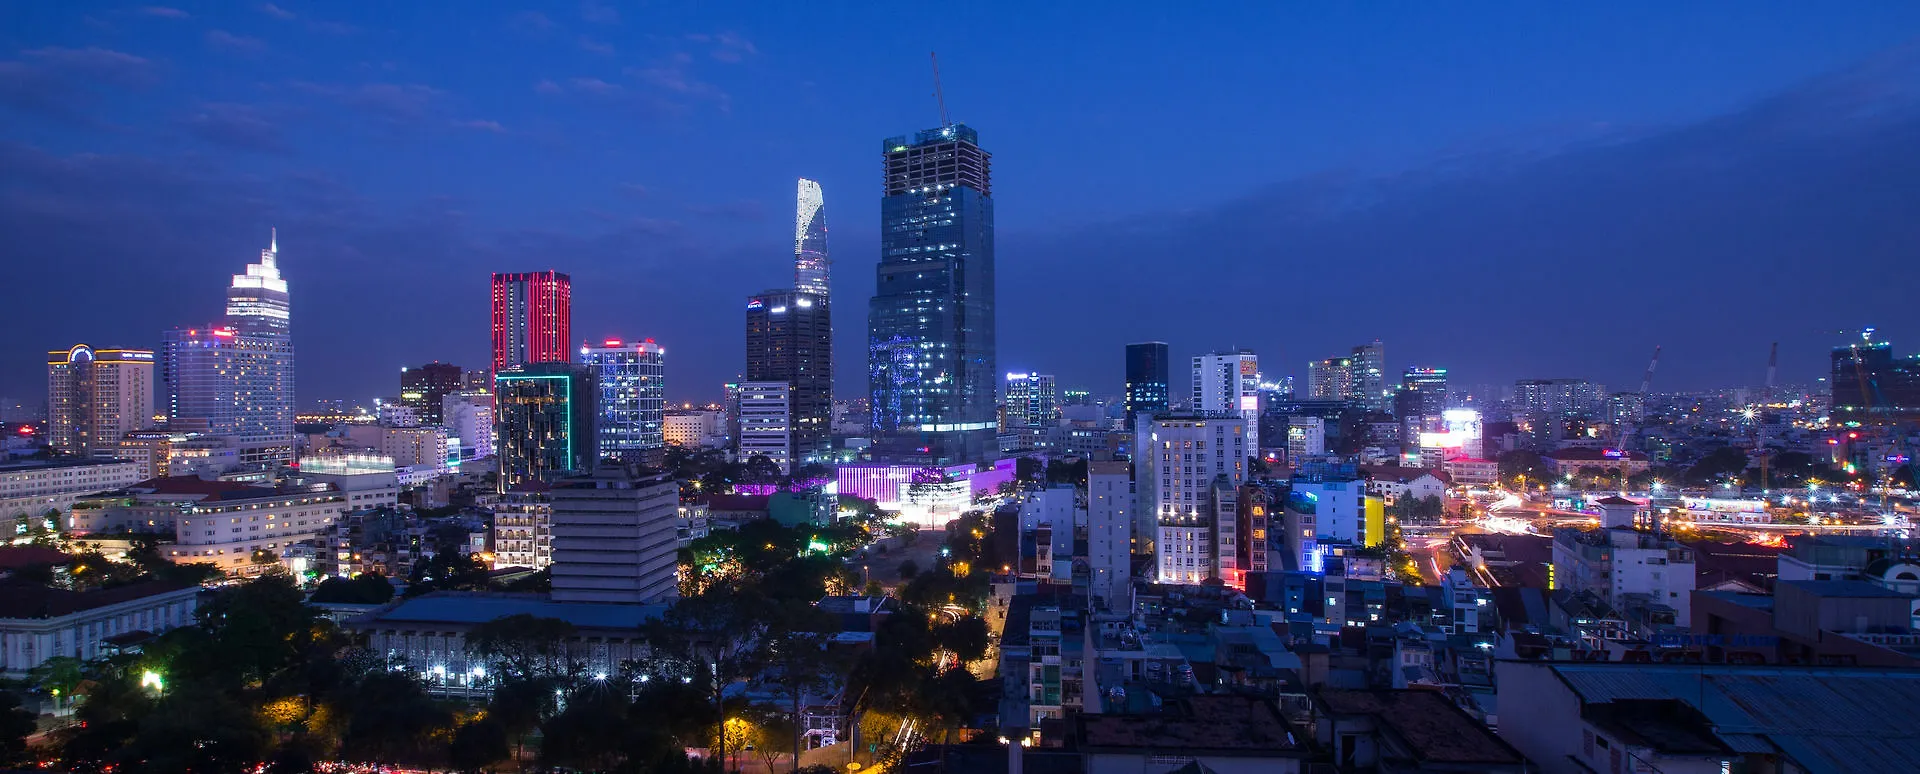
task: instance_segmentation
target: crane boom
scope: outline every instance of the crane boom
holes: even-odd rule
[[[934,79],[935,93],[940,113],[941,128],[946,128],[952,125],[945,106],[942,86],[938,68],[937,52],[930,52]]]
[[[1621,429],[1617,441],[1623,460],[1621,467],[1622,491],[1627,489],[1631,459],[1630,443],[1637,429],[1638,421],[1631,417],[1623,416]],[[1644,415],[1652,378],[1657,367],[1662,347],[1656,344],[1656,349],[1644,374],[1640,390],[1641,410]]]

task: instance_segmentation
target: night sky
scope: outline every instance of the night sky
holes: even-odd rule
[[[1118,393],[1125,342],[1166,339],[1178,360],[1205,349],[1253,347],[1268,375],[1305,375],[1304,363],[1382,337],[1393,372],[1411,364],[1450,366],[1461,383],[1572,375],[1633,389],[1655,344],[1666,346],[1656,390],[1757,384],[1770,342],[1780,340],[1782,380],[1812,381],[1843,329],[1876,324],[1903,351],[1920,350],[1920,326],[1910,313],[1920,258],[1920,3],[1495,3],[1241,4],[964,2],[943,4],[305,3],[13,3],[0,7],[0,261],[9,290],[0,345],[0,395],[44,400],[44,352],[74,343],[157,347],[161,329],[215,318],[226,282],[280,229],[281,262],[292,286],[300,401],[394,394],[399,366],[437,359],[480,368],[486,361],[488,272],[558,269],[574,277],[576,338],[655,337],[667,348],[671,400],[707,400],[740,369],[745,295],[790,283],[793,178],[811,176],[825,185],[835,276],[838,382],[843,396],[865,392],[865,311],[876,261],[881,140],[939,124],[927,52],[939,51],[948,109],[993,151],[998,237],[1000,369],[1054,372],[1062,384]]]

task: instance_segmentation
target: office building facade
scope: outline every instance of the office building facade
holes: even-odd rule
[[[552,595],[554,602],[640,604],[664,601],[677,596],[676,573],[679,484],[666,475],[636,476],[624,467],[603,464],[590,471],[558,480],[551,491]]]
[[[784,473],[791,472],[795,461],[793,444],[792,387],[784,381],[750,381],[741,384],[739,394],[739,454],[744,461],[763,456],[772,462]]]
[[[1391,410],[1392,393],[1386,387],[1384,346],[1380,339],[1376,339],[1370,343],[1354,347],[1351,356],[1349,399],[1357,403],[1368,412],[1385,413]]]
[[[400,379],[400,400],[402,404],[414,408],[420,422],[424,424],[438,425],[444,423],[443,397],[461,390],[465,372],[460,367],[449,364],[435,362],[418,367],[402,367]]]
[[[1087,495],[1087,542],[1090,596],[1096,609],[1126,611],[1131,609],[1131,559],[1133,552],[1133,537],[1135,498],[1130,464],[1126,462],[1095,461],[1089,463]]]
[[[1210,415],[1238,415],[1247,422],[1247,447],[1250,454],[1256,453],[1259,448],[1257,433],[1259,418],[1259,372],[1257,358],[1251,351],[1243,350],[1231,353],[1223,352],[1196,356],[1192,362],[1192,385],[1190,409]]]
[[[1442,368],[1410,367],[1404,371],[1400,386],[1395,395],[1394,414],[1401,424],[1403,445],[1411,446],[1418,443],[1419,433],[1440,431],[1448,395],[1447,370]]]
[[[593,373],[599,392],[597,406],[599,416],[596,428],[599,452],[602,456],[632,459],[645,451],[664,448],[664,349],[653,340],[632,341],[606,339],[581,345],[578,362]]]
[[[1151,517],[1155,529],[1154,550],[1157,582],[1175,584],[1196,584],[1238,569],[1234,560],[1238,550],[1237,488],[1245,482],[1248,452],[1246,419],[1190,413],[1143,417],[1136,431],[1134,471],[1138,506],[1143,516]]]
[[[231,438],[244,465],[263,467],[288,463],[293,460],[294,386],[294,349],[291,336],[289,287],[277,268],[277,233],[257,263],[247,265],[244,273],[233,275],[227,292],[226,315],[221,323],[165,332],[160,357],[161,383],[168,398],[165,410],[170,427]]]
[[[1130,431],[1136,429],[1138,416],[1150,416],[1169,410],[1169,348],[1165,342],[1141,342],[1127,345],[1125,360],[1125,404],[1126,428]]]
[[[1007,428],[1049,427],[1059,423],[1058,393],[1055,378],[1051,375],[1023,373],[1008,373],[1006,377],[1006,424]]]
[[[151,425],[153,413],[155,355],[151,350],[97,349],[81,344],[66,350],[48,352],[48,442],[57,453],[88,458],[101,451],[111,455],[125,434]]]
[[[590,470],[599,458],[596,434],[598,389],[593,372],[586,367],[565,363],[538,363],[513,368],[496,375],[495,406],[495,431],[499,491],[504,492],[524,484],[551,481],[575,471]]]
[[[540,363],[571,362],[571,284],[569,275],[550,270],[538,272],[494,273],[491,284],[491,328],[492,370],[496,373],[517,366]]]
[[[1846,425],[1862,425],[1915,420],[1920,417],[1920,356],[1896,357],[1889,342],[1872,340],[1874,329],[1866,329],[1860,343],[1834,348],[1831,353],[1830,391],[1830,415],[1835,423]]]
[[[1515,382],[1514,413],[1537,419],[1551,419],[1574,418],[1597,419],[1603,417],[1605,392],[1601,385],[1583,379],[1523,379]]]
[[[830,450],[832,405],[832,342],[830,305],[827,296],[798,290],[770,290],[749,298],[746,310],[746,382],[780,382],[788,384],[791,420],[789,446],[794,459],[813,458]]]
[[[996,359],[994,217],[989,154],[979,146],[975,130],[956,124],[887,140],[883,146],[882,251],[869,313],[869,385],[876,456],[908,463],[977,462],[994,454],[996,422]]]
[[[1308,365],[1308,400],[1350,401],[1352,395],[1354,365],[1351,358],[1343,357],[1311,361]]]

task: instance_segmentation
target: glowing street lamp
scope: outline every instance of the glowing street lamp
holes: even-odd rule
[[[164,682],[160,674],[152,670],[147,670],[142,673],[140,684],[142,688],[152,689],[157,692],[164,691]]]

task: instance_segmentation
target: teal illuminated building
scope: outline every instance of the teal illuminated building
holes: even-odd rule
[[[979,146],[976,132],[963,124],[953,124],[884,142],[881,253],[869,315],[869,381],[875,456],[883,461],[916,464],[949,464],[987,460],[997,449],[994,221],[989,154]]]
[[[548,483],[571,472],[591,470],[600,457],[596,431],[598,384],[593,370],[585,366],[562,363],[535,363],[501,371],[495,378],[495,428],[497,437],[498,485],[501,493],[528,483]]]

